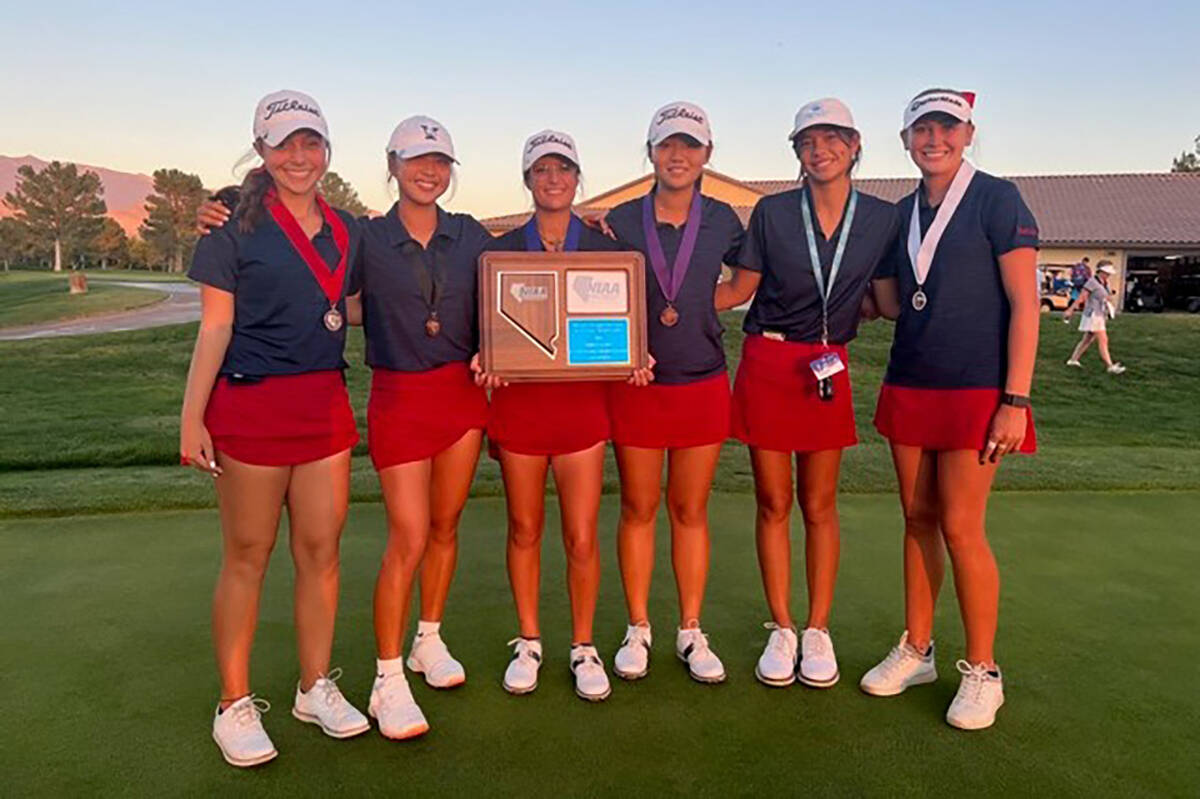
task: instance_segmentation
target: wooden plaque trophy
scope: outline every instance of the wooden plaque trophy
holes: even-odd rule
[[[480,359],[485,371],[512,382],[537,381],[627,379],[634,369],[648,367],[645,279],[642,255],[636,252],[487,252],[479,257]]]

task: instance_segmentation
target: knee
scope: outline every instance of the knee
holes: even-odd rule
[[[825,526],[837,524],[838,520],[838,514],[836,496],[836,490],[832,491],[825,491],[811,492],[801,497],[800,502],[806,528],[817,526]]]
[[[653,525],[656,520],[659,502],[657,497],[641,499],[623,496],[621,502],[621,513],[622,521],[629,524],[646,525]]]
[[[790,518],[792,500],[790,492],[785,493],[762,491],[756,492],[757,514],[759,521],[766,524],[787,524]]]
[[[668,511],[673,525],[687,527],[704,526],[707,522],[706,504],[668,498]]]
[[[456,542],[459,516],[456,514],[450,517],[432,519],[429,536],[429,543],[447,547],[454,546]]]
[[[261,577],[266,571],[274,545],[274,541],[268,542],[227,542],[224,547],[223,554],[223,563],[225,568],[246,577]]]
[[[937,535],[939,519],[936,507],[919,504],[904,508],[905,531],[907,535],[918,537],[932,537]]]
[[[941,514],[940,522],[947,549],[951,555],[966,554],[987,546],[983,517],[976,513],[957,510],[946,510]]]
[[[311,571],[321,571],[336,570],[339,566],[339,537],[331,537],[327,539],[303,540],[298,541],[293,540],[291,548],[294,562],[298,570]]]
[[[567,559],[571,563],[575,565],[583,565],[591,562],[596,558],[598,551],[596,531],[594,530],[578,531],[564,536],[564,547]]]
[[[540,548],[543,531],[543,523],[541,519],[529,516],[509,516],[508,538],[510,546],[523,550],[535,550]]]
[[[383,556],[381,570],[386,573],[397,573],[410,574],[415,571],[424,553],[425,545],[424,537],[413,536],[393,533],[389,537]]]

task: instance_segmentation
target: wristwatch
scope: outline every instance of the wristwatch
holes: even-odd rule
[[[1002,404],[1009,405],[1018,408],[1026,408],[1031,407],[1031,397],[1009,393],[1004,393],[1002,397]]]

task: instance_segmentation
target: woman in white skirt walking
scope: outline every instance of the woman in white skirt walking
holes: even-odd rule
[[[1112,311],[1111,299],[1112,291],[1109,287],[1109,281],[1115,270],[1109,261],[1101,261],[1097,268],[1095,276],[1087,281],[1076,301],[1069,306],[1064,313],[1064,321],[1068,322],[1076,308],[1083,307],[1079,329],[1084,333],[1067,362],[1068,366],[1081,367],[1080,359],[1095,339],[1098,344],[1099,354],[1109,373],[1118,374],[1125,372],[1125,367],[1118,362],[1114,362],[1110,354],[1106,326],[1107,317]]]

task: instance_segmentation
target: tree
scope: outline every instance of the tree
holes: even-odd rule
[[[195,230],[195,221],[199,205],[208,196],[199,177],[174,169],[158,169],[153,174],[153,192],[147,199],[145,206],[148,216],[139,229],[139,234],[161,259],[168,262],[172,271],[182,272],[185,262],[199,237]]]
[[[1200,172],[1200,135],[1195,138],[1195,152],[1186,152],[1181,153],[1180,157],[1174,160],[1172,168],[1172,172]]]
[[[107,269],[110,263],[121,263],[129,261],[129,240],[124,230],[115,220],[106,217],[103,221],[101,230],[93,241],[90,249],[92,253],[100,262],[102,269]]]
[[[89,171],[80,173],[75,164],[54,161],[38,172],[26,164],[18,169],[16,186],[13,191],[5,194],[4,203],[15,212],[14,217],[22,233],[36,247],[54,250],[53,269],[59,271],[72,250],[93,240],[99,231],[107,209],[103,197],[103,187],[97,174]]]
[[[328,170],[321,180],[319,186],[319,191],[330,206],[346,211],[356,217],[365,216],[369,209],[360,199],[355,189],[335,172]]]
[[[23,260],[32,254],[25,236],[18,222],[12,217],[0,218],[0,263],[6,273],[9,269],[10,265]]]

